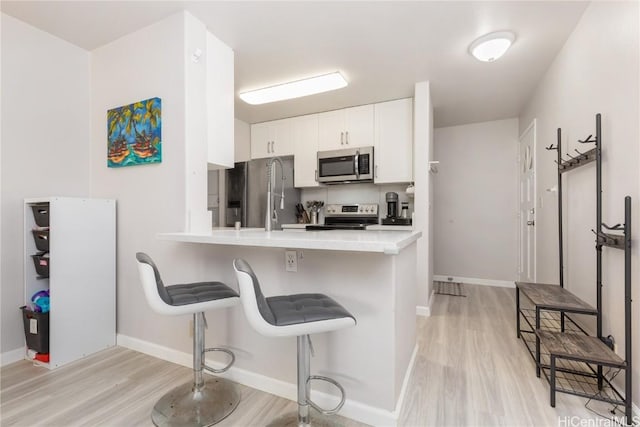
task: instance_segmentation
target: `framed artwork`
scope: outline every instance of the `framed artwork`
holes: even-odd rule
[[[131,166],[161,162],[162,158],[161,129],[161,99],[156,97],[108,110],[107,115],[108,148],[107,159],[108,167],[118,167]]]

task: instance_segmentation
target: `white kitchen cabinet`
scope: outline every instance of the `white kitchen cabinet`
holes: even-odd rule
[[[234,160],[236,163],[241,162],[245,162],[251,160],[251,126],[247,123],[241,120],[235,119],[234,144]]]
[[[291,119],[284,119],[254,124],[251,127],[251,159],[275,157],[273,156],[282,156],[293,155],[294,149],[291,137]]]
[[[375,111],[374,180],[376,184],[413,182],[413,98],[408,98],[375,104]]]
[[[50,289],[49,335],[49,364],[43,364],[51,370],[116,344],[116,276],[115,261],[116,237],[115,200],[60,197],[26,199],[24,214],[24,281],[25,303],[30,302],[32,295],[38,291]],[[38,276],[32,255],[39,253],[32,231],[36,225],[32,209],[33,205],[43,206],[49,217],[49,231],[46,239],[49,251],[48,277]]]
[[[317,179],[317,170],[318,132],[318,113],[312,115],[302,116],[291,119],[291,137],[294,147],[294,161],[295,187],[314,187],[319,186]]]
[[[368,146],[374,145],[374,104],[360,106],[327,112],[318,114],[319,124],[319,151],[323,151]]]

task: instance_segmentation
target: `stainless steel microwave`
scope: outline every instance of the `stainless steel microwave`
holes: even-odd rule
[[[358,148],[343,149],[330,151],[322,151],[317,153],[317,160],[318,182],[331,184],[357,182],[373,182],[373,155],[374,151],[373,147],[360,147]]]

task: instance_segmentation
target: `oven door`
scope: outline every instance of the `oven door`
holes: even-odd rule
[[[373,181],[372,166],[373,147],[363,147],[365,148],[332,151],[318,152],[318,182],[323,183],[364,182]]]

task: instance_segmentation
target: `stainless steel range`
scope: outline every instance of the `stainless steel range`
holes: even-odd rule
[[[333,204],[325,206],[325,224],[315,224],[306,226],[306,230],[365,230],[367,225],[378,224],[378,204]]]

